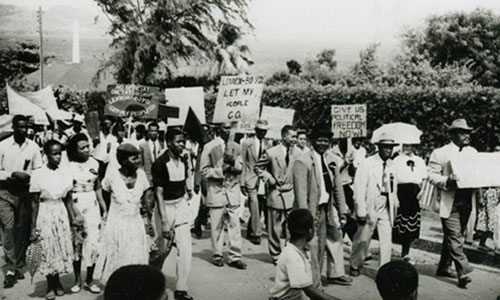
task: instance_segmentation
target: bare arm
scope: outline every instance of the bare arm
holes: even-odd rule
[[[39,208],[40,194],[39,192],[35,193],[32,193],[32,200],[31,204],[32,208],[32,212],[31,237],[33,238],[35,235],[36,227],[36,223],[38,215]]]
[[[312,300],[340,300],[340,299],[330,295],[321,290],[317,288],[312,285],[311,285],[307,287],[303,289],[303,290],[308,297]]]
[[[107,209],[102,192],[102,189],[100,179],[97,179],[94,186],[94,191],[95,189],[97,199],[101,209],[103,219],[106,219],[107,215]]]

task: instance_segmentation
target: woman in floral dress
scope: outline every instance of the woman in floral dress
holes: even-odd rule
[[[72,272],[72,263],[74,258],[70,226],[70,218],[77,225],[83,223],[75,214],[71,199],[71,192],[72,186],[71,177],[62,169],[59,166],[61,159],[62,145],[58,141],[50,140],[44,144],[44,152],[47,158],[47,164],[43,167],[34,171],[31,176],[30,191],[33,195],[32,232],[32,239],[40,239],[43,252],[43,256],[40,262],[38,272],[47,277],[47,288],[46,299],[55,299],[56,295],[61,296],[65,294],[59,279],[59,274],[66,274]]]
[[[73,263],[75,278],[75,284],[71,289],[72,294],[80,292],[82,286],[94,293],[100,293],[101,289],[93,281],[93,275],[98,256],[99,246],[99,229],[101,221],[101,210],[105,219],[106,214],[106,206],[102,194],[98,192],[101,188],[98,173],[99,164],[94,158],[90,157],[90,149],[88,137],[82,133],[78,133],[69,140],[67,148],[68,160],[69,158],[68,171],[71,176],[73,184],[72,194],[73,202],[77,214],[80,214],[84,221],[83,227],[73,227],[73,240],[75,256],[75,260]],[[87,269],[86,278],[84,284],[82,281],[81,272],[82,266]]]
[[[148,264],[149,254],[149,241],[146,234],[146,227],[150,229],[150,222],[144,221],[141,215],[141,209],[144,203],[144,193],[150,187],[146,175],[142,169],[138,169],[139,159],[139,150],[133,145],[128,143],[124,143],[117,148],[117,158],[120,168],[110,171],[103,180],[101,185],[102,189],[111,193],[111,202],[102,238],[102,242],[96,267],[96,275],[104,284],[114,271],[123,266],[133,264]]]

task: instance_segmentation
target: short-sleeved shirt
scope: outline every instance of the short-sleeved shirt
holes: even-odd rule
[[[29,174],[34,170],[40,168],[43,164],[40,149],[36,143],[28,139],[20,146],[14,140],[13,135],[0,143],[0,180],[4,180],[10,177],[11,173],[15,171],[25,172]]]
[[[423,180],[427,177],[427,168],[423,159],[415,155],[409,155],[402,153],[394,159],[394,166],[399,185],[400,184],[408,183],[421,184]]]
[[[274,286],[270,289],[271,298],[292,300],[299,299],[307,299],[302,289],[312,285],[313,281],[311,266],[310,252],[306,250],[306,255],[290,242],[288,244],[281,253],[277,263]]]
[[[177,163],[169,156],[169,151],[165,151],[153,164],[152,169],[153,186],[158,187],[163,187],[164,193],[164,200],[175,200],[183,197],[186,192],[187,169],[182,159]]]
[[[31,176],[30,187],[30,192],[35,193],[40,192],[40,200],[59,200],[65,197],[72,188],[72,178],[70,174],[68,174],[67,169],[59,168],[54,170],[50,169],[46,166],[43,167],[34,171]]]

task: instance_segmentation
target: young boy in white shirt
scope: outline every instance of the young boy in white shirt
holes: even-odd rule
[[[327,294],[313,284],[313,276],[311,264],[311,254],[308,248],[308,243],[314,236],[314,220],[312,215],[308,209],[295,209],[290,214],[288,218],[288,228],[290,235],[290,239],[287,245],[283,250],[278,259],[274,284],[270,291],[271,296],[269,300],[300,300],[304,299],[321,300],[332,300],[339,299]]]

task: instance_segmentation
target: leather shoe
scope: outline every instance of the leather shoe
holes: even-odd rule
[[[15,273],[16,279],[21,280],[25,279],[25,278],[24,274],[17,270],[16,271]]]
[[[360,276],[360,270],[358,269],[356,269],[352,267],[350,269],[350,275],[354,277],[356,277]]]
[[[191,229],[191,233],[193,233],[197,238],[201,238],[202,236],[202,231],[201,227],[195,227]]]
[[[8,288],[12,288],[15,284],[17,282],[16,278],[14,274],[7,274],[4,281],[4,288],[6,289]]]
[[[250,237],[249,239],[252,244],[256,245],[260,245],[261,243],[261,238],[257,236],[252,236],[254,237]]]
[[[195,299],[186,292],[188,291],[175,291],[174,294],[174,299],[179,300],[192,300]]]
[[[348,286],[352,285],[353,280],[351,277],[344,275],[342,275],[342,276],[334,278],[327,278],[327,282],[330,284],[336,284],[346,286]]]
[[[234,261],[230,263],[229,262],[229,266],[239,269],[243,270],[247,268],[247,266],[244,262],[240,260],[235,260],[237,261]]]
[[[472,281],[470,277],[466,275],[462,275],[459,279],[458,282],[458,286],[461,288],[466,288],[466,285]]]
[[[213,259],[212,263],[216,266],[219,267],[223,267],[224,265],[222,258],[217,258]]]
[[[456,273],[452,271],[447,270],[445,271],[438,271],[436,272],[436,276],[440,277],[457,278],[457,274]]]

